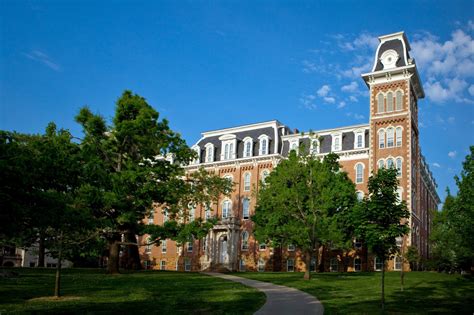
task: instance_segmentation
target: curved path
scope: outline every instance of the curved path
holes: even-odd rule
[[[323,305],[314,296],[296,289],[255,280],[248,279],[226,274],[206,272],[204,274],[217,277],[228,280],[238,282],[247,286],[255,288],[265,293],[267,298],[265,304],[255,314],[260,315],[267,314],[271,315],[290,314],[323,314],[324,310]]]

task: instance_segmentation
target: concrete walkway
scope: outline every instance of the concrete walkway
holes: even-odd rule
[[[296,289],[274,284],[239,277],[225,274],[209,272],[205,272],[204,274],[217,277],[228,280],[238,282],[244,285],[258,289],[260,291],[264,292],[267,298],[265,304],[254,314],[258,315],[303,314],[323,314],[324,310],[323,305],[314,296]]]

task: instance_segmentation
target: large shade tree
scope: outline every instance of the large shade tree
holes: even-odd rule
[[[303,252],[306,268],[304,278],[309,280],[311,259],[315,252],[321,245],[330,243],[333,230],[338,224],[337,220],[350,211],[356,202],[355,186],[346,173],[342,171],[336,154],[330,154],[321,159],[309,154],[298,154],[293,150],[287,159],[282,161],[266,179],[265,184],[258,193],[256,212],[252,219],[255,224],[255,236],[259,241],[271,243],[275,246],[290,244],[297,246]],[[300,148],[300,152],[304,152],[304,148]]]
[[[182,204],[182,200],[203,200],[200,196],[210,193],[227,193],[224,179],[216,179],[210,174],[200,173],[199,183],[207,182],[211,186],[199,185],[195,182],[186,178],[183,166],[189,163],[196,158],[196,153],[188,147],[179,134],[172,131],[166,119],[159,120],[159,113],[149,105],[144,98],[126,90],[118,100],[112,124],[108,125],[102,117],[93,113],[86,107],[82,108],[75,119],[83,126],[84,136],[81,145],[85,183],[80,189],[79,198],[83,207],[92,209],[93,214],[100,223],[102,235],[107,240],[109,253],[107,269],[111,273],[117,273],[119,269],[119,253],[121,245],[127,245],[132,268],[140,268],[136,235],[145,232],[142,222],[155,205],[168,205],[175,213],[179,213],[177,205]],[[199,194],[191,187],[201,187]]]

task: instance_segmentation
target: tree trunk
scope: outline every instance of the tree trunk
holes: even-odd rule
[[[304,280],[310,280],[311,276],[310,271],[311,260],[311,256],[312,252],[311,251],[307,251],[305,257],[305,267]]]
[[[384,311],[385,301],[384,294],[384,290],[385,266],[385,258],[383,258],[382,264],[382,271],[381,288],[381,303],[382,311]]]
[[[119,272],[119,254],[120,248],[119,241],[120,243],[120,238],[114,237],[108,240],[109,254],[107,264],[107,273],[112,274],[118,274]]]
[[[127,269],[132,270],[142,270],[141,266],[139,253],[138,246],[136,245],[132,245],[126,244],[127,252],[125,265]],[[136,235],[132,232],[128,232],[127,234],[126,232],[126,242],[129,243],[137,243]]]
[[[54,296],[57,298],[61,297],[60,296],[60,286],[61,276],[62,258],[62,254],[63,236],[63,232],[61,231],[59,242],[59,246],[57,264],[55,280],[55,285]]]
[[[45,265],[45,258],[44,233],[43,231],[40,231],[38,245],[39,243],[38,254],[38,263],[37,267],[44,267]]]

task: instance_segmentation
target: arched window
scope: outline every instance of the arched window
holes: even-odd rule
[[[208,220],[211,218],[211,205],[206,205],[205,215],[205,219]]]
[[[396,136],[396,146],[398,147],[402,146],[402,129],[401,127],[397,127],[395,132]]]
[[[396,94],[396,108],[397,112],[398,110],[402,110],[402,93],[401,91],[397,91]]]
[[[245,219],[249,219],[250,213],[249,209],[250,205],[250,201],[249,198],[244,198],[243,201],[243,209],[242,218]]]
[[[397,176],[401,176],[402,172],[402,158],[398,157],[396,160],[396,166],[397,172]]]
[[[189,208],[189,222],[190,222],[194,221],[195,217],[195,206],[190,205]]]
[[[361,260],[359,257],[356,257],[354,260],[354,269],[356,272],[360,272],[361,270],[361,265],[362,267]]]
[[[224,154],[224,160],[226,160],[230,159],[230,145],[231,145],[230,143],[226,143],[225,145]]]
[[[378,134],[379,138],[379,148],[382,149],[385,147],[385,132],[382,128],[382,130],[379,130]]]
[[[388,158],[387,161],[387,168],[389,169],[394,167],[394,162],[392,158]]]
[[[250,191],[251,185],[251,174],[248,172],[244,174],[244,191]]]
[[[222,218],[225,219],[230,217],[231,215],[231,202],[230,200],[226,200],[223,202],[222,213]]]
[[[291,144],[290,151],[294,150],[297,151],[298,147],[298,143],[296,142],[292,142]]]
[[[244,140],[244,157],[251,157],[253,154],[252,150],[253,148],[253,140],[251,138],[247,138],[245,139]]]
[[[244,250],[248,250],[249,246],[249,241],[248,243],[249,237],[249,233],[246,231],[245,230],[242,234],[241,239],[241,249]]]
[[[392,92],[388,92],[387,95],[387,112],[392,112],[393,110],[393,94]]]
[[[192,148],[196,153],[196,157],[194,161],[193,160],[193,164],[199,164],[200,160],[200,155],[201,151],[199,146],[193,146]]]
[[[363,181],[363,175],[364,165],[362,163],[358,163],[355,168],[356,170],[356,183],[362,183]]]
[[[384,112],[384,95],[381,93],[379,93],[377,97],[377,113],[381,113]]]
[[[167,208],[164,208],[162,213],[163,215],[163,223],[167,222],[168,220],[168,212]]]
[[[390,128],[387,128],[387,147],[393,147],[394,145],[394,129],[392,127],[388,127]]]
[[[265,171],[262,171],[261,175],[261,179],[264,184],[265,184],[266,180],[266,179],[269,175],[269,171],[267,170],[263,170]]]
[[[356,145],[357,143],[357,148],[362,148],[363,146],[363,136],[362,134],[358,134],[357,136],[357,140]]]
[[[206,162],[213,162],[214,160],[214,146],[212,144],[208,143],[206,146]]]
[[[264,155],[268,154],[268,147],[269,143],[268,136],[264,135],[263,135],[258,138],[260,139],[259,146],[259,155]]]
[[[361,191],[357,191],[357,197],[358,201],[362,201],[364,197],[364,193]]]
[[[319,145],[318,140],[312,140],[311,143],[311,153],[313,154],[317,154],[319,150]]]
[[[385,163],[383,159],[382,159],[378,161],[378,169],[381,169],[385,167]]]
[[[337,134],[332,136],[332,151],[340,151],[341,149],[341,135],[339,134]]]

